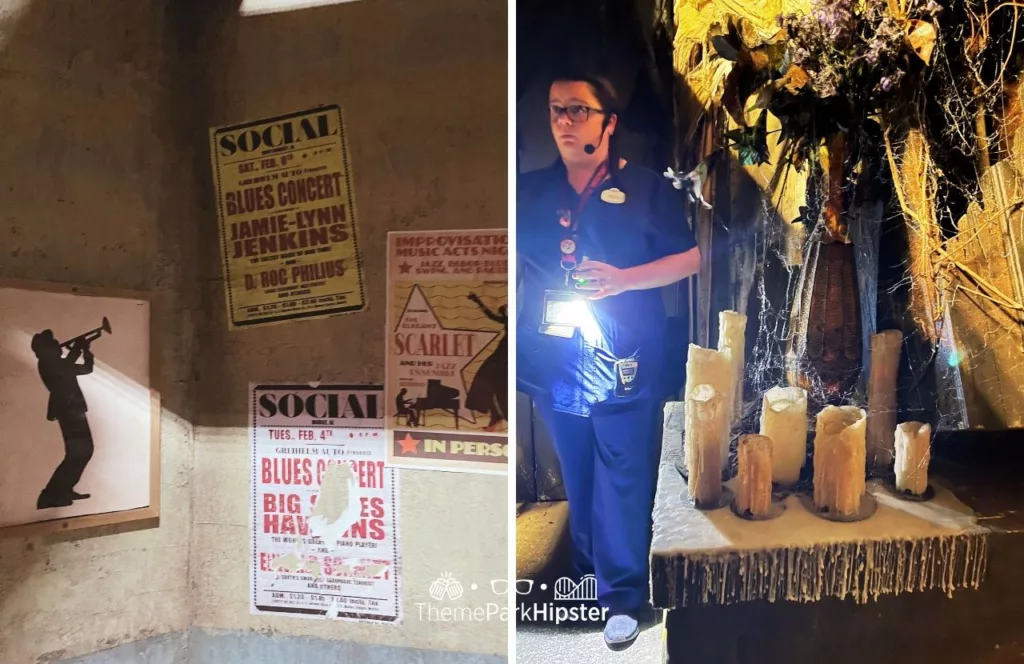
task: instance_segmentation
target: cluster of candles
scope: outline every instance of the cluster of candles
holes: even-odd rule
[[[896,376],[903,334],[890,329],[872,337],[867,410],[854,406],[827,406],[816,415],[813,448],[814,459],[813,502],[818,509],[840,515],[857,515],[864,494],[868,462],[876,472],[894,468],[896,489],[920,497],[928,487],[931,426],[918,422],[895,423]],[[690,344],[684,398],[684,450],[690,496],[699,505],[715,505],[722,499],[722,471],[727,467],[732,430],[742,415],[742,395],[746,315],[728,311],[720,313],[720,336],[717,351]],[[796,484],[807,459],[808,403],[806,390],[798,387],[773,387],[763,395],[759,434],[740,435],[737,453],[736,509],[756,517],[770,513],[773,483],[786,488]]]

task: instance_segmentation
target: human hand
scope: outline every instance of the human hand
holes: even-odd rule
[[[584,278],[585,282],[577,286],[577,290],[583,291],[589,300],[599,300],[622,293],[629,289],[628,273],[624,270],[599,261],[585,260],[577,267],[576,274]]]

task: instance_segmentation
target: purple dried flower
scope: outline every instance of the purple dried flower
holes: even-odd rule
[[[835,96],[838,92],[838,87],[841,81],[840,75],[833,69],[829,67],[825,68],[813,75],[813,87],[819,97],[824,98]]]
[[[880,87],[883,92],[889,92],[892,88],[894,83],[891,78],[887,76],[888,77],[883,77],[880,81]]]

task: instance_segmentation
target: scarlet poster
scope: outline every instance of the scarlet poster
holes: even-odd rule
[[[385,467],[382,393],[381,386],[256,385],[251,388],[251,486],[252,492],[251,613],[396,624],[400,622],[400,570],[397,529],[398,492],[395,470]]]
[[[366,306],[362,263],[356,233],[354,190],[340,107],[328,106],[312,110],[238,125],[211,129],[210,138],[220,231],[229,327],[233,329],[254,325],[362,311]]]
[[[386,391],[389,466],[505,474],[508,467],[507,417],[508,401],[507,296],[508,230],[485,229],[461,231],[393,232],[388,234],[388,337]]]

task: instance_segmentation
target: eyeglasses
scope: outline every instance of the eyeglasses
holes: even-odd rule
[[[558,120],[563,114],[567,115],[571,122],[576,123],[581,123],[586,122],[589,118],[591,113],[599,114],[603,114],[604,110],[581,105],[573,105],[566,107],[554,104],[549,104],[550,117],[553,122]]]
[[[514,586],[515,590],[518,595],[527,595],[532,591],[534,580],[520,579],[516,579]],[[509,580],[501,579],[491,581],[491,589],[493,593],[498,595],[507,594],[509,587]]]

